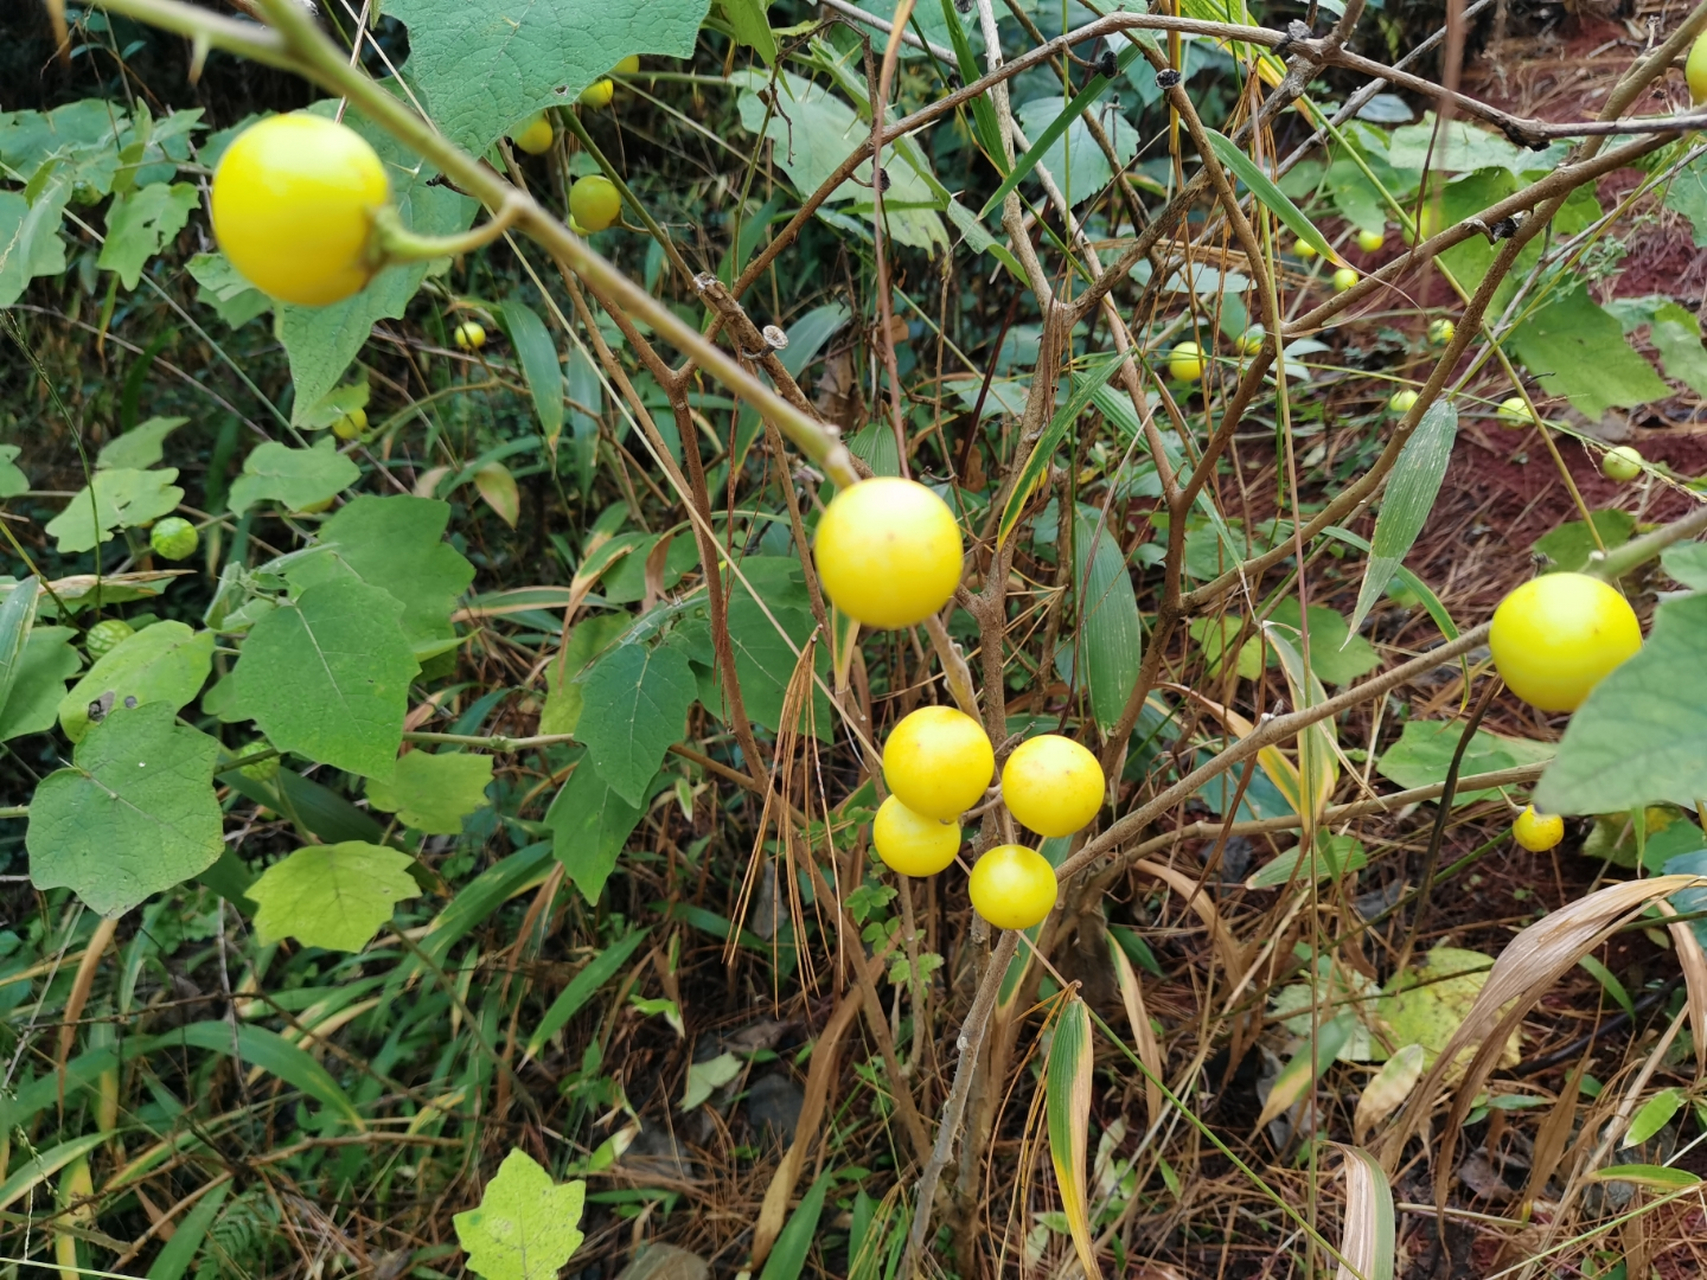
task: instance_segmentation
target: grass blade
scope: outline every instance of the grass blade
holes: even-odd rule
[[[16,585],[0,602],[0,712],[3,712],[19,670],[21,658],[35,619],[39,589],[36,578],[31,577]]]
[[[1336,1280],[1392,1280],[1395,1269],[1396,1236],[1394,1204],[1389,1180],[1375,1157],[1361,1148],[1335,1143],[1346,1158],[1344,1170],[1347,1186],[1344,1234],[1340,1250],[1342,1260],[1338,1267]]]
[[[759,1280],[797,1280],[803,1272],[817,1230],[829,1184],[828,1177],[819,1177],[790,1217],[764,1267]]]
[[[1275,1080],[1255,1126],[1257,1131],[1285,1112],[1305,1094],[1333,1062],[1350,1038],[1357,1025],[1356,1015],[1347,1010],[1318,1026],[1313,1053],[1308,1043],[1284,1066]]]
[[[972,126],[979,145],[994,166],[1001,171],[1005,163],[1005,154],[1001,145],[998,119],[988,94],[980,94],[972,100]],[[956,60],[961,83],[969,85],[980,79],[980,69],[959,17],[950,0],[939,0]]]
[[[187,1272],[228,1194],[231,1184],[227,1181],[216,1186],[199,1200],[177,1225],[171,1238],[156,1257],[147,1274],[147,1280],[179,1280]]]
[[[644,928],[629,935],[604,951],[575,975],[546,1012],[527,1043],[524,1060],[534,1057],[546,1041],[556,1034],[621,967],[651,931]]]
[[[547,446],[554,454],[564,423],[564,380],[557,349],[547,328],[536,312],[524,303],[512,298],[500,308],[504,325],[526,377]]]
[[[1091,1232],[1086,1171],[1093,1057],[1090,1021],[1082,1000],[1070,993],[1056,1026],[1046,1064],[1046,1105],[1050,1151],[1065,1216],[1079,1261],[1087,1277],[1100,1278]]]
[[[1268,177],[1257,164],[1248,157],[1227,137],[1213,130],[1205,129],[1207,139],[1221,162],[1234,172],[1254,196],[1302,240],[1324,258],[1341,266],[1346,265],[1319,231],[1296,205]]]
[[[0,1210],[7,1209],[28,1192],[73,1161],[79,1159],[107,1141],[107,1134],[94,1133],[65,1142],[29,1158],[0,1187]]]
[[[1047,472],[1049,462],[1061,440],[1125,360],[1116,352],[1091,360],[1086,370],[1072,378],[1072,393],[1067,403],[1056,413],[1031,450],[1011,491],[998,528],[998,547],[1002,546],[1018,521],[1032,495]]]
[[[1370,557],[1348,630],[1354,634],[1417,539],[1433,507],[1449,463],[1457,429],[1457,412],[1449,402],[1438,400],[1430,406],[1402,450],[1390,475],[1370,547]]]

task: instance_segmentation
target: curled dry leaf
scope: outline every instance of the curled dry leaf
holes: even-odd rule
[[[1359,1099],[1353,1118],[1354,1134],[1359,1145],[1365,1142],[1370,1132],[1390,1115],[1409,1097],[1424,1069],[1425,1051],[1421,1044],[1409,1044],[1398,1049],[1365,1088]]]

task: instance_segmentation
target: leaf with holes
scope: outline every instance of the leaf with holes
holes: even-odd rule
[[[105,711],[163,701],[176,711],[196,698],[210,671],[215,639],[212,631],[196,631],[180,621],[166,620],[137,631],[100,658],[58,704],[58,717],[62,728],[74,743],[82,738],[90,726],[90,704],[99,701],[106,703]]]

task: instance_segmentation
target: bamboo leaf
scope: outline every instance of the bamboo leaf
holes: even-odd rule
[[[999,171],[1005,166],[1005,156],[1000,139],[1000,128],[994,108],[987,94],[980,94],[972,100],[972,124],[974,133],[982,150]],[[939,0],[962,84],[974,84],[980,77],[980,70],[970,43],[950,0]]]
[[[1090,1020],[1082,1000],[1070,993],[1057,1022],[1046,1065],[1046,1107],[1050,1152],[1063,1207],[1079,1262],[1088,1277],[1100,1277],[1091,1230],[1086,1172],[1093,1058]]]
[[[527,381],[547,446],[554,452],[564,424],[564,380],[556,346],[543,321],[527,304],[511,298],[501,307],[501,316]]]
[[[1433,507],[1450,460],[1457,429],[1457,410],[1446,400],[1438,400],[1429,407],[1400,454],[1389,477],[1370,547],[1370,557],[1348,631],[1354,634],[1416,541]]]
[[[147,1280],[179,1280],[188,1270],[214,1221],[230,1190],[232,1184],[227,1180],[202,1196],[177,1225],[172,1237],[156,1256],[147,1274]]]
[[[1075,522],[1075,560],[1078,592],[1080,664],[1094,717],[1105,731],[1117,722],[1138,676],[1143,636],[1133,584],[1113,528],[1102,523],[1097,508],[1082,507]]]
[[[1072,393],[1068,401],[1055,415],[1037,440],[1020,471],[1011,491],[998,528],[998,547],[1003,546],[1048,468],[1049,463],[1062,439],[1123,362],[1124,357],[1114,352],[1091,359],[1085,370],[1072,378]]]
[[[804,1271],[810,1249],[816,1234],[830,1180],[821,1176],[811,1187],[782,1230],[760,1276],[760,1280],[797,1280]]]
[[[1230,139],[1215,131],[1205,129],[1207,139],[1221,162],[1234,172],[1259,201],[1272,212],[1301,239],[1323,257],[1341,266],[1346,265],[1301,210],[1268,177],[1259,166],[1241,151]]]
[[[106,1142],[109,1135],[102,1133],[94,1133],[70,1140],[31,1157],[0,1186],[0,1211],[9,1208],[19,1199],[62,1168]]]
[[[1382,1167],[1372,1154],[1358,1147],[1334,1143],[1346,1158],[1344,1170],[1347,1186],[1344,1233],[1340,1247],[1341,1260],[1335,1280],[1392,1280],[1395,1269],[1396,1236],[1394,1203],[1390,1184]]]
[[[1357,1026],[1356,1016],[1349,1009],[1318,1026],[1313,1054],[1308,1043],[1284,1066],[1274,1082],[1255,1127],[1259,1131],[1272,1120],[1285,1112],[1304,1095],[1335,1060]]]
[[[1676,1088],[1667,1088],[1662,1090],[1641,1107],[1634,1118],[1620,1143],[1621,1149],[1639,1145],[1648,1141],[1668,1123],[1682,1106],[1685,1100],[1683,1092]]]
[[[1590,1182],[1621,1181],[1652,1189],[1665,1191],[1686,1189],[1700,1184],[1702,1180],[1698,1176],[1681,1169],[1649,1164],[1630,1164],[1607,1167],[1590,1172],[1586,1177]]]

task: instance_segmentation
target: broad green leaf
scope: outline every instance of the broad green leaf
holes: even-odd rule
[[[1589,1181],[1621,1181],[1660,1191],[1674,1191],[1683,1190],[1699,1185],[1703,1179],[1683,1169],[1651,1164],[1629,1164],[1604,1167],[1590,1172],[1586,1176]]]
[[[1388,139],[1386,162],[1395,169],[1410,174],[1413,187],[1425,168],[1437,173],[1468,173],[1476,170],[1502,168],[1515,177],[1557,167],[1559,152],[1537,152],[1522,148],[1486,128],[1460,118],[1438,127],[1434,112],[1425,112],[1422,121],[1393,130]]]
[[[19,658],[13,688],[0,713],[0,742],[29,734],[45,732],[55,725],[67,682],[81,666],[81,658],[70,642],[75,634],[71,628],[35,625]]]
[[[1707,247],[1707,157],[1698,157],[1678,171],[1666,188],[1664,203],[1667,208],[1683,214],[1691,223],[1695,247]],[[5,303],[4,291],[0,288],[0,305]],[[3,269],[0,269],[0,283],[4,280]],[[0,217],[0,227],[5,221]]]
[[[136,632],[98,660],[59,703],[58,716],[62,728],[74,743],[82,738],[90,725],[89,704],[112,694],[109,710],[158,702],[166,703],[175,711],[187,705],[197,696],[210,671],[215,639],[211,631],[197,632],[182,622],[168,619]]]
[[[1588,521],[1572,520],[1561,524],[1536,541],[1532,549],[1550,562],[1549,569],[1570,572],[1579,572],[1586,568],[1598,548],[1594,535],[1590,533]],[[1635,517],[1626,511],[1614,508],[1590,512],[1590,519],[1601,543],[1608,548],[1619,546],[1628,541],[1636,526]]]
[[[90,908],[103,915],[119,915],[151,896],[196,875],[217,860],[223,848],[222,815],[211,784],[219,743],[206,735],[175,723],[174,707],[156,701],[133,709],[117,708],[78,743],[72,767],[56,770],[39,784],[32,799],[26,837],[32,882],[40,890],[69,886]]]
[[[666,749],[682,739],[686,714],[697,695],[697,686],[687,658],[672,646],[625,643],[604,655],[583,680],[584,713],[577,732],[589,751],[591,763],[602,779],[623,799],[638,807]]]
[[[1377,763],[1377,772],[1406,789],[1442,783],[1465,726],[1457,722],[1407,721],[1397,742],[1388,748]],[[1459,770],[1459,778],[1547,761],[1555,748],[1550,744],[1511,738],[1478,729],[1465,751]],[[1497,795],[1497,791],[1458,791],[1454,793],[1453,806]]]
[[[1244,620],[1237,616],[1224,616],[1217,618],[1199,618],[1192,621],[1188,628],[1189,635],[1203,650],[1211,677],[1220,677],[1228,648],[1236,642],[1244,627]],[[1234,668],[1239,676],[1246,679],[1256,679],[1261,673],[1264,663],[1262,644],[1258,635],[1252,632],[1240,646],[1234,661]]]
[[[377,320],[401,317],[430,269],[427,262],[385,268],[362,290],[346,300],[321,307],[278,304],[275,327],[288,355],[295,392],[294,404],[305,411],[335,387],[367,340]],[[342,120],[373,145],[388,170],[395,205],[404,224],[419,235],[451,235],[465,230],[474,216],[477,203],[446,186],[432,184],[436,171],[351,107]],[[412,29],[409,75],[421,77],[426,33],[441,37],[447,28],[472,24],[484,28],[491,39],[515,40],[512,50],[538,52],[513,24],[495,10],[454,0],[425,0],[424,6],[440,9],[442,19],[423,29]],[[464,78],[463,86],[482,101],[491,102],[494,93],[510,86],[513,76],[495,72],[491,87]],[[478,154],[506,125],[531,113],[531,107],[507,115],[473,148]],[[316,114],[333,115],[341,105],[335,100],[321,100],[307,109]],[[564,38],[581,33],[573,22],[562,29]],[[530,28],[542,6],[527,7]],[[447,119],[435,109],[431,113],[436,123],[447,127]]]
[[[1703,348],[1699,323],[1694,315],[1674,302],[1666,302],[1657,309],[1650,330],[1652,340],[1667,376],[1682,382],[1699,395],[1707,395],[1707,349]]]
[[[298,589],[349,576],[387,592],[404,606],[400,624],[412,646],[447,639],[454,634],[449,618],[475,575],[473,565],[443,538],[451,510],[446,502],[401,495],[382,497],[362,494],[344,505],[321,526],[317,544],[331,548],[330,555],[308,556],[292,563],[286,571],[292,586]]]
[[[1462,1024],[1486,982],[1494,963],[1491,957],[1475,951],[1441,945],[1387,983],[1376,1013],[1388,1024],[1395,1044],[1419,1044],[1424,1050],[1426,1066],[1431,1067]],[[1501,1066],[1513,1066],[1519,1059],[1519,1032],[1514,1029],[1499,1058]],[[1466,1050],[1455,1070],[1460,1070],[1468,1062],[1470,1051]]]
[[[1590,297],[1585,287],[1578,285],[1541,308],[1510,332],[1505,343],[1553,395],[1568,396],[1572,406],[1591,421],[1598,421],[1608,408],[1637,406],[1665,398],[1670,392],[1649,363],[1626,344],[1619,322]]]
[[[1663,603],[1655,611],[1653,628],[1643,649],[1604,679],[1570,719],[1555,759],[1538,784],[1534,801],[1543,810],[1564,814],[1625,812],[1652,802],[1670,801],[1693,809],[1700,797],[1707,797],[1707,685],[1700,677],[1703,652],[1707,654],[1707,595],[1693,595]]]
[[[0,602],[0,725],[5,722],[7,704],[21,673],[25,654],[35,622],[40,589],[38,580],[32,576],[17,584]]]
[[[488,805],[486,790],[492,783],[493,761],[490,756],[456,752],[433,754],[417,749],[400,757],[390,778],[370,778],[365,789],[373,808],[397,814],[407,826],[429,834],[459,834],[465,817]]]
[[[143,470],[158,464],[163,459],[163,443],[167,435],[190,420],[185,417],[151,417],[106,444],[97,457],[97,468],[105,470],[118,469]]]
[[[1450,459],[1457,429],[1457,411],[1449,401],[1439,398],[1431,404],[1402,449],[1387,482],[1371,543],[1369,560],[1348,630],[1355,634],[1413,546],[1433,508]]]
[[[1094,1056],[1090,1020],[1082,1000],[1070,993],[1057,1021],[1048,1052],[1045,1069],[1047,1126],[1050,1154],[1063,1209],[1078,1258],[1086,1276],[1099,1276],[1092,1233],[1086,1163],[1090,1118]]]
[[[1258,1129],[1288,1110],[1308,1092],[1333,1063],[1358,1026],[1356,1015],[1347,1009],[1321,1022],[1317,1028],[1313,1045],[1308,1041],[1282,1068],[1272,1085],[1257,1122]]]
[[[116,531],[153,521],[173,511],[183,499],[184,490],[174,484],[179,472],[174,468],[148,470],[125,468],[96,471],[91,486],[83,487],[70,499],[65,508],[44,527],[56,539],[61,555],[88,551],[111,538]]]
[[[1661,562],[1665,572],[1678,582],[1694,590],[1707,590],[1707,543],[1693,542],[1674,545],[1665,549],[1661,554]]]
[[[564,424],[564,379],[556,345],[542,320],[527,304],[513,297],[501,306],[503,323],[523,370],[548,448],[555,449]]]
[[[392,915],[395,902],[420,896],[420,887],[408,871],[412,860],[400,851],[365,842],[354,841],[303,847],[268,867],[244,894],[258,905],[253,920],[261,946],[267,946],[292,936],[305,945],[358,953]]]
[[[1063,439],[1124,362],[1125,358],[1114,352],[1092,358],[1084,370],[1073,375],[1071,380],[1072,392],[1066,404],[1057,411],[1038,439],[1020,470],[1003,511],[997,534],[998,547],[1005,542],[1034,493]]]
[[[742,1071],[742,1062],[734,1053],[726,1051],[712,1058],[689,1065],[684,1088],[684,1095],[677,1106],[682,1112],[689,1112],[704,1104],[716,1090],[736,1079]],[[678,1014],[670,1019],[680,1035],[682,1029]],[[672,1011],[665,1011],[667,1018]]]
[[[398,624],[404,607],[382,590],[354,580],[334,580],[308,587],[296,600],[284,600],[256,623],[246,638],[233,675],[237,706],[279,748],[368,777],[390,775],[401,740],[409,686],[419,667]]]
[[[769,0],[719,0],[719,5],[737,42],[752,49],[759,54],[767,66],[774,66],[777,60],[778,50],[775,36],[770,27],[767,15]]]
[[[827,1192],[832,1181],[827,1174],[816,1180],[791,1215],[781,1231],[760,1275],[759,1280],[797,1280],[804,1273],[810,1249],[817,1234]]]
[[[196,1202],[177,1224],[172,1236],[155,1257],[146,1275],[146,1280],[180,1280],[188,1272],[231,1188],[229,1181],[212,1188]]]
[[[629,0],[506,0],[502,3],[471,5],[461,0],[395,0],[386,10],[409,26],[409,71],[433,121],[454,141],[478,155],[510,124],[546,107],[575,104],[579,94],[631,54],[690,58],[710,0],[652,0],[637,6]]]
[[[97,261],[97,267],[115,271],[126,290],[137,287],[144,264],[186,225],[190,213],[198,204],[197,188],[189,183],[147,185],[115,197],[107,213],[106,238]]]
[[[571,628],[568,641],[546,666],[547,692],[538,727],[542,735],[573,734],[578,726],[584,703],[580,677],[592,660],[626,631],[631,620],[626,614],[609,613],[585,617]]]
[[[624,846],[642,816],[642,804],[632,803],[606,782],[583,756],[552,802],[544,821],[553,834],[553,853],[588,904],[596,904]]]
[[[536,1055],[548,1040],[564,1027],[598,990],[616,975],[650,933],[650,928],[640,928],[601,952],[574,976],[544,1014],[528,1040],[525,1055],[530,1058]]]
[[[1102,526],[1097,508],[1080,506],[1075,523],[1075,558],[1079,621],[1075,640],[1078,647],[1076,670],[1082,670],[1093,714],[1105,732],[1117,722],[1138,676],[1142,637],[1135,592],[1113,526]]]
[[[360,469],[347,457],[338,452],[336,439],[327,435],[313,447],[298,449],[273,441],[261,443],[245,459],[242,474],[229,486],[228,505],[233,513],[240,514],[259,501],[276,501],[291,510],[300,510],[336,496],[360,478]]]
[[[585,1182],[554,1184],[548,1172],[523,1152],[513,1149],[505,1158],[496,1177],[486,1185],[479,1207],[454,1215],[453,1223],[459,1242],[468,1255],[468,1269],[488,1280],[554,1280],[585,1238],[580,1226],[585,1194]]]
[[[1113,176],[1106,157],[1081,115],[1086,108],[1093,109],[1106,83],[1098,73],[1069,104],[1062,96],[1052,95],[1028,100],[1015,113],[1025,134],[1033,140],[1030,148],[1017,158],[1014,170],[998,190],[1004,198],[1016,175],[1022,176],[1039,167],[1048,171],[1057,189],[1076,207],[1102,192]],[[1139,134],[1118,111],[1110,111],[1100,121],[1117,157],[1128,165],[1137,154]],[[1122,56],[1130,61],[1138,52],[1129,47]],[[986,212],[1000,206],[987,200]]]
[[[736,674],[750,720],[774,732],[781,732],[786,691],[798,667],[797,648],[802,650],[816,626],[798,560],[793,558],[748,556],[741,564],[742,573],[759,595],[756,601],[746,584],[729,576],[728,624],[736,661]],[[833,728],[828,700],[815,682],[812,688],[810,719],[789,727],[829,742]],[[828,671],[828,647],[821,640],[817,647],[816,668],[821,675]],[[787,639],[760,607],[760,599],[787,632]]]
[[[0,190],[0,307],[8,307],[17,301],[32,278],[62,273],[66,266],[64,243],[59,234],[64,209],[72,193],[72,184],[67,181],[56,181],[30,201],[22,193]]]
[[[0,444],[0,499],[12,497],[25,492],[29,489],[29,480],[23,471],[14,464],[22,451],[21,446]]]
[[[1333,609],[1325,606],[1311,605],[1308,610],[1308,628],[1311,670],[1323,683],[1344,685],[1381,665],[1380,655],[1366,639],[1350,631],[1347,622]],[[1297,598],[1289,597],[1278,603],[1270,615],[1270,621],[1287,626],[1289,639],[1302,629]]]
[[[1232,140],[1213,130],[1205,130],[1206,136],[1217,156],[1270,212],[1280,219],[1292,232],[1329,261],[1338,262],[1342,261],[1306,216]]]
[[[238,328],[273,308],[273,300],[256,288],[232,266],[221,252],[194,255],[186,264],[186,268],[198,284],[197,300],[212,308],[224,323],[232,329]]]
[[[1684,1092],[1676,1088],[1666,1088],[1659,1091],[1643,1105],[1632,1120],[1620,1144],[1621,1149],[1644,1144],[1668,1124],[1686,1100]]]
[[[358,380],[336,386],[318,399],[312,406],[296,410],[293,416],[298,419],[297,424],[303,428],[316,430],[328,428],[359,409],[365,411],[371,400],[371,389],[364,370]]]

